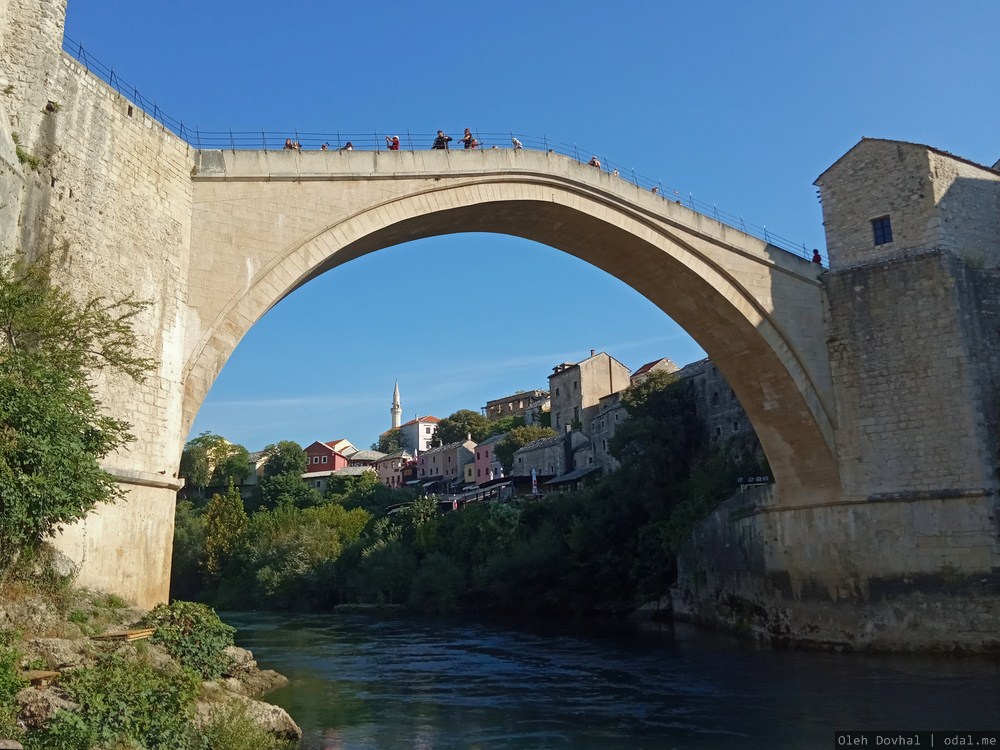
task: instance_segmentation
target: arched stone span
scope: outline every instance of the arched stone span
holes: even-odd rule
[[[605,270],[651,300],[696,338],[727,378],[755,426],[775,475],[778,503],[787,507],[826,502],[839,494],[829,369],[823,335],[822,293],[813,264],[606,173],[554,154],[501,150],[478,152],[307,153],[201,152],[194,186],[189,321],[184,374],[184,426],[189,427],[212,383],[243,335],[275,303],[317,275],[365,254],[411,240],[458,232],[491,232],[513,235],[550,245]]]

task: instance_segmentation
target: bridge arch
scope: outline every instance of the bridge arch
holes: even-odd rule
[[[693,336],[728,380],[757,431],[775,477],[777,504],[795,506],[828,501],[839,493],[829,370],[823,336],[821,291],[815,265],[605,173],[556,155],[506,152],[484,165],[483,154],[406,154],[420,165],[401,165],[389,154],[337,155],[321,162],[325,154],[260,154],[204,152],[195,186],[192,258],[201,258],[204,273],[193,273],[190,286],[199,336],[190,340],[184,370],[184,428],[189,428],[215,377],[248,329],[281,299],[320,274],[369,253],[417,239],[462,232],[485,232],[511,235],[548,245],[604,270],[645,296]],[[219,295],[219,265],[231,266],[242,257],[240,282]]]

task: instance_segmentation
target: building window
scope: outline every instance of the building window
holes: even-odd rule
[[[578,381],[573,381],[573,389],[574,391],[577,390],[578,385]]]
[[[739,422],[734,420],[732,424],[732,428],[734,433],[739,431]]]
[[[874,246],[891,243],[893,240],[890,217],[888,215],[871,220],[873,232]]]
[[[555,428],[557,431],[560,427],[560,415],[557,413],[555,416]]]
[[[321,463],[326,464],[328,463],[328,456],[324,455],[322,458]]]
[[[425,434],[431,434],[431,427],[427,426],[426,428],[425,426]]]
[[[312,463],[317,464],[319,463],[320,459],[320,457],[318,456],[313,456],[312,459]]]

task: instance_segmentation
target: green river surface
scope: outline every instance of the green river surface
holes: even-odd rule
[[[451,749],[514,750],[557,748],[616,750],[707,748],[835,748],[835,730],[914,731],[918,730],[993,731],[1000,729],[1000,660],[981,658],[771,650],[685,625],[578,622],[547,623],[374,614],[305,614],[223,613],[223,620],[238,628],[237,644],[253,651],[261,667],[274,669],[287,676],[291,683],[266,699],[285,708],[304,730],[304,750]]]

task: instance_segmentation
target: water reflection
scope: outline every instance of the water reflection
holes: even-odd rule
[[[831,748],[834,730],[922,729],[994,730],[1000,728],[1000,702],[996,701],[1000,664],[983,660],[908,656],[770,651],[685,626],[669,629],[588,623],[505,624],[500,622],[355,615],[319,616],[227,614],[224,619],[239,628],[238,643],[252,649],[262,665],[287,674],[292,684],[268,697],[289,711],[306,733],[303,748],[331,750],[390,748],[521,750],[528,748],[757,748]]]

